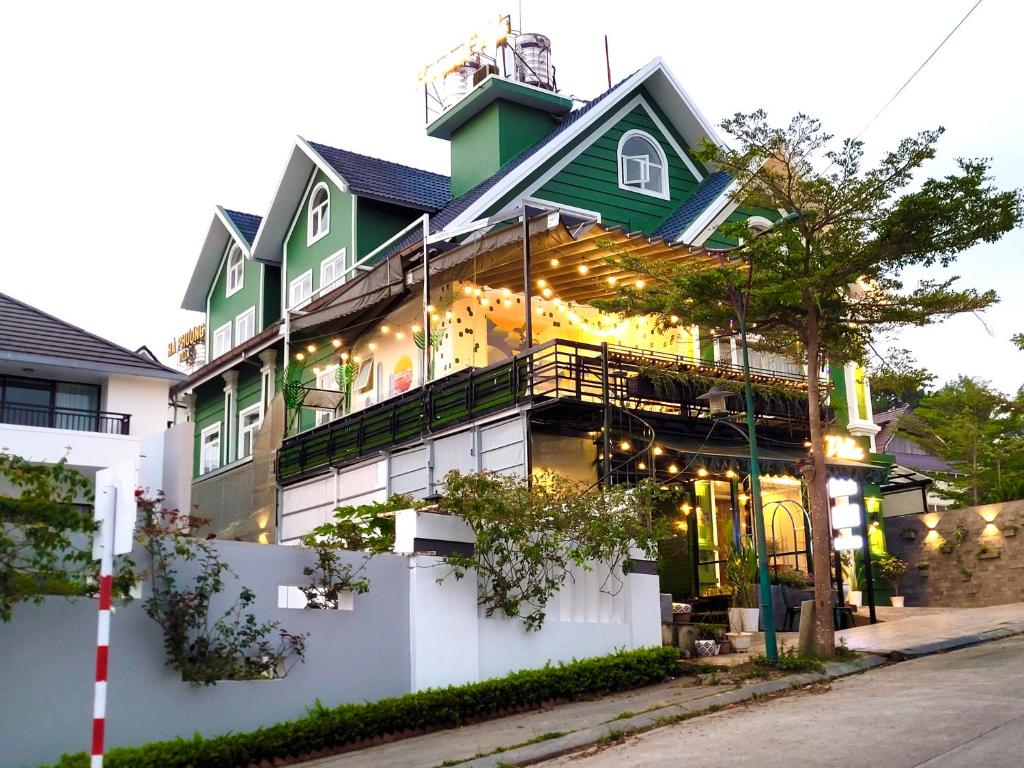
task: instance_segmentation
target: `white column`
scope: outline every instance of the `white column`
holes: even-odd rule
[[[224,443],[223,464],[228,464],[236,459],[236,437],[238,416],[237,411],[237,394],[238,372],[233,369],[222,374],[225,384],[224,416],[225,422],[224,432],[225,438]]]
[[[275,395],[276,364],[277,352],[275,349],[267,349],[262,351],[258,355],[263,364],[260,370],[261,376],[261,397],[262,411],[265,415]]]

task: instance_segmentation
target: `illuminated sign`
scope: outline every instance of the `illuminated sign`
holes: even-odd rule
[[[836,551],[849,551],[861,549],[863,546],[863,538],[859,535],[850,535],[846,536],[836,536],[833,540],[833,546]]]
[[[850,497],[857,496],[860,487],[856,481],[848,479],[830,478],[828,481],[828,493],[831,498]]]
[[[423,68],[419,74],[419,83],[425,83],[442,78],[450,72],[456,69],[475,55],[481,53],[489,48],[496,49],[504,43],[511,31],[510,17],[506,16],[500,18],[493,26],[478,31],[467,37],[465,41],[433,63]]]
[[[172,341],[168,345],[168,357],[172,357],[176,354],[179,354],[179,361],[188,364],[194,362],[196,346],[205,342],[205,324],[201,324],[192,328]]]
[[[864,450],[853,438],[840,435],[827,435],[824,437],[825,443],[825,454],[826,458],[835,458],[859,461],[864,459],[866,455]]]
[[[857,504],[839,504],[832,508],[831,513],[832,525],[833,529],[851,528],[860,525],[860,506]]]

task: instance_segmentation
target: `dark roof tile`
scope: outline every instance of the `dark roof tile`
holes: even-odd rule
[[[54,358],[54,364],[59,365],[60,360],[87,364],[99,370],[155,376],[161,378],[178,378],[180,373],[157,362],[144,353],[136,353],[66,322],[0,292],[0,358],[30,356],[42,358]]]
[[[719,171],[706,176],[697,187],[692,195],[677,208],[654,232],[654,236],[660,236],[674,242],[725,190],[734,179],[725,171]]]
[[[386,200],[424,210],[438,211],[451,200],[450,180],[447,176],[371,157],[313,142],[309,144],[342,176],[353,193]]]
[[[245,239],[248,245],[252,245],[263,217],[255,215],[236,211],[228,209],[224,209],[224,211],[241,234]]]

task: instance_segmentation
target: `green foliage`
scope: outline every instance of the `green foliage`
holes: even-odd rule
[[[421,503],[406,495],[396,495],[384,503],[340,507],[335,510],[333,521],[317,527],[302,539],[304,545],[313,549],[316,554],[315,564],[303,568],[303,574],[311,580],[299,588],[307,598],[307,607],[314,609],[338,609],[340,595],[344,592],[367,593],[371,582],[363,574],[371,558],[376,554],[392,551],[395,540],[394,511],[418,507]],[[341,555],[342,551],[360,551],[366,553],[358,566],[345,562]]]
[[[696,639],[703,640],[710,640],[719,641],[724,633],[724,629],[721,625],[708,623],[693,623],[692,626],[696,634]]]
[[[90,480],[69,466],[66,457],[51,465],[34,463],[0,451],[0,477],[19,492],[17,496],[0,495],[0,621],[10,622],[16,604],[27,602],[40,604],[48,594],[72,597],[94,594],[98,580],[98,564],[92,559],[93,511],[89,506],[76,503],[82,500],[91,501],[93,484]],[[131,558],[121,558],[118,563],[114,583],[115,596],[125,600],[135,579]]]
[[[1019,350],[1024,350],[1024,333],[1015,334],[1011,337],[1011,341]]]
[[[898,424],[898,433],[912,440],[929,452],[948,461],[959,474],[936,486],[935,492],[965,506],[1013,500],[1024,497],[1024,394],[1011,399],[981,381],[966,377],[960,377],[921,399],[914,411],[901,417]]]
[[[799,570],[783,568],[776,571],[772,577],[772,583],[783,586],[787,586],[796,589],[804,589],[813,585],[813,578],[808,574]]]
[[[908,564],[901,559],[888,553],[881,556],[877,562],[877,567],[879,575],[882,579],[889,582],[893,590],[893,594],[899,595],[899,583],[906,574],[908,569]]]
[[[876,360],[869,368],[873,413],[879,413],[905,406],[916,407],[934,383],[936,376],[927,370],[918,366],[908,350],[904,349],[891,350],[887,359]]]
[[[733,606],[739,608],[754,608],[758,607],[757,591],[755,586],[758,576],[758,568],[756,551],[745,542],[741,542],[741,547],[729,547],[726,568],[726,576],[728,583],[733,590]]]
[[[288,664],[303,660],[305,636],[288,633],[276,621],[260,623],[249,610],[255,599],[254,591],[242,586],[237,600],[218,614],[212,603],[224,591],[226,576],[238,577],[209,542],[195,537],[207,521],[196,516],[163,509],[159,497],[153,500],[139,495],[139,505],[147,515],[138,538],[150,557],[150,595],[143,603],[144,610],[163,630],[167,665],[179,670],[183,678],[194,685],[212,685],[221,680],[250,680],[280,677],[287,673]],[[177,565],[185,565],[192,574],[191,579],[179,576]],[[276,633],[276,644],[270,639]]]
[[[444,561],[451,569],[443,578],[463,579],[467,572],[475,572],[479,586],[478,601],[489,617],[498,611],[509,617],[521,617],[528,630],[538,630],[544,625],[546,604],[572,576],[572,568],[604,568],[603,590],[616,595],[632,567],[631,548],[637,548],[654,560],[665,523],[652,518],[654,486],[646,482],[634,487],[599,488],[573,482],[553,473],[536,473],[530,483],[521,478],[485,473],[463,475],[456,471],[447,474],[440,508],[465,520],[476,536],[472,555],[448,555]]]
[[[801,654],[796,646],[788,646],[781,642],[777,660],[773,665],[764,655],[753,656],[750,661],[752,665],[780,671],[797,673],[810,672],[824,672],[824,662],[818,657]]]
[[[297,417],[300,408],[305,397],[305,389],[302,384],[303,367],[295,364],[288,364],[283,371],[282,394],[286,411],[292,415],[285,420],[290,426]]]
[[[659,646],[519,672],[500,678],[472,684],[423,691],[370,703],[350,704],[329,708],[317,704],[302,718],[249,732],[206,738],[200,736],[108,750],[104,764],[111,768],[231,768],[309,755],[317,750],[332,749],[384,735],[454,727],[492,717],[523,707],[536,707],[552,700],[570,700],[640,687],[673,677],[678,669],[678,650]],[[51,768],[88,768],[86,754],[65,755]]]

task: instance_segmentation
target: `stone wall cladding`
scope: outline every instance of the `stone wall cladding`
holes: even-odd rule
[[[980,607],[1024,601],[1024,500],[972,507],[938,513],[925,513],[886,519],[887,547],[891,553],[907,561],[910,569],[900,585],[908,606]],[[966,531],[959,546],[955,546],[955,531],[961,525]],[[927,570],[919,569],[918,563],[927,563]]]

